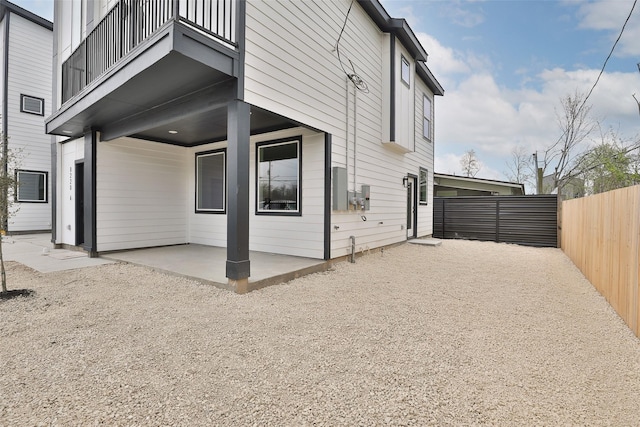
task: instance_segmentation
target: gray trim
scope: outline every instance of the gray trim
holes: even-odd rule
[[[10,14],[6,14],[4,41],[4,53],[3,58],[4,62],[3,73],[3,94],[1,118],[2,122],[2,155],[5,159],[8,152],[8,79],[9,51],[9,40]],[[2,229],[8,232],[8,206],[4,206]],[[8,172],[8,164],[4,161],[4,175],[7,176]],[[4,5],[4,2],[0,4]]]
[[[237,24],[236,28],[237,34],[238,51],[239,55],[237,63],[237,71],[234,73],[238,79],[237,92],[236,96],[238,100],[244,100],[245,70],[245,60],[246,38],[246,0],[239,0],[237,3],[237,14],[236,18]]]
[[[0,19],[5,15],[7,10],[49,30],[53,30],[53,23],[25,9],[5,0],[0,0]]]
[[[158,107],[146,110],[133,116],[129,116],[119,121],[102,127],[101,132],[101,141],[109,141],[121,137],[139,133],[152,126],[159,126],[172,123],[194,114],[220,109],[227,105],[228,101],[232,96],[236,86],[235,79],[230,79],[223,82],[214,84],[195,93],[190,93]]]
[[[249,209],[250,133],[250,105],[238,99],[229,102],[228,109],[227,185],[227,248],[226,277],[232,280],[238,280],[247,279],[250,275],[249,244]]]
[[[427,61],[428,54],[419,41],[405,19],[391,18],[379,1],[380,0],[358,0],[358,2],[363,9],[376,24],[381,31],[397,36],[403,45],[410,53],[414,60],[418,63],[422,63]],[[424,64],[421,77],[436,95],[443,95],[444,91],[439,83]]]
[[[426,64],[422,62],[416,62],[416,73],[421,79],[427,85],[434,95],[443,96],[444,94],[444,89],[440,84],[435,78]]]
[[[57,144],[55,141],[55,137],[52,137],[52,141],[50,145],[51,149],[51,181],[50,185],[51,193],[50,201],[51,205],[51,242],[56,244],[57,234],[57,225],[56,227],[57,219],[57,151]]]
[[[57,244],[57,140],[56,136],[51,135],[51,222],[51,243]],[[57,95],[58,69],[57,62],[58,38],[54,35],[53,42],[51,94],[51,115],[57,110]],[[59,2],[54,2],[54,17],[58,12]],[[53,31],[56,36],[60,24],[54,24],[56,31]]]
[[[194,214],[226,214],[227,196],[226,179],[227,167],[227,151],[226,146],[222,148],[215,149],[195,153],[194,158],[194,170],[195,174],[194,179],[195,184],[194,189]],[[218,155],[223,154],[223,171],[224,175],[223,190],[223,208],[218,210],[206,209],[198,209],[198,192],[199,188],[198,173],[199,172],[198,165],[198,158],[201,156],[214,155]]]
[[[428,205],[428,204],[429,196],[428,198],[429,190],[428,173],[428,169],[424,167],[420,166],[419,168],[418,181],[418,205]],[[425,184],[426,188],[426,200],[423,202],[421,199],[421,175],[423,171],[426,173],[426,180]]]
[[[390,136],[389,134],[390,141],[395,141],[395,125],[396,107],[395,103],[396,93],[395,60],[395,51],[396,39],[394,34],[390,34],[390,102]]]
[[[45,204],[49,202],[48,197],[49,179],[50,179],[48,171],[34,170],[20,169],[16,169],[14,173],[15,177],[14,182],[15,182],[14,197],[14,201],[17,203],[26,203]],[[20,181],[18,177],[19,173],[25,173],[40,174],[44,175],[44,181],[45,185],[44,192],[44,200],[19,200],[19,193],[18,189],[20,185]]]
[[[20,112],[31,114],[43,117],[45,112],[45,99],[43,98],[38,97],[30,95],[22,94],[21,92],[20,97]],[[35,112],[27,110],[24,109],[24,100],[25,98],[29,98],[35,100],[41,101],[41,112]]]
[[[84,240],[83,249],[88,252],[90,257],[97,257],[97,235],[96,206],[96,175],[97,145],[97,134],[95,130],[92,130],[84,135]]]
[[[412,190],[413,192],[413,200],[414,206],[412,206],[413,210],[412,215],[413,226],[412,230],[413,230],[412,238],[417,238],[417,223],[418,217],[419,197],[418,193],[419,181],[419,177],[416,175],[408,172],[407,177],[412,178],[414,183]]]
[[[294,136],[258,142],[255,145],[256,158],[255,163],[255,215],[288,216],[302,216],[302,160],[302,146],[303,138],[301,134]],[[298,180],[297,203],[297,210],[293,211],[273,210],[275,211],[265,210],[259,210],[259,181],[260,177],[259,168],[260,164],[259,149],[264,146],[280,144],[288,142],[296,142],[298,149]]]
[[[331,179],[332,175],[332,134],[325,133],[324,142],[324,222],[324,260],[330,260],[331,258],[331,207],[332,200],[331,195],[332,187],[332,183]]]

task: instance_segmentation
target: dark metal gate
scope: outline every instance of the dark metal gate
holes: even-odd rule
[[[558,247],[558,230],[557,217],[558,201],[556,195],[541,195],[537,196],[504,196],[434,197],[434,213],[433,236],[437,238],[452,239],[458,238],[476,240],[502,242],[541,247]]]

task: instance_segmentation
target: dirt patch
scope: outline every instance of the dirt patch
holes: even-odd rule
[[[405,245],[360,257],[356,264],[340,263],[333,270],[241,295],[127,264],[116,264],[42,275],[18,264],[9,265],[9,283],[11,287],[34,289],[36,296],[9,300],[1,304],[0,352],[1,370],[0,425],[305,425],[599,425],[638,426],[640,393],[640,342],[561,251],[482,242],[446,241],[439,248]]]

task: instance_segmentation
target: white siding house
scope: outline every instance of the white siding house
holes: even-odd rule
[[[227,276],[238,291],[246,290],[250,273],[249,250],[330,260],[350,254],[354,239],[357,250],[372,249],[432,234],[433,134],[434,97],[444,91],[425,64],[427,55],[404,19],[392,19],[377,0],[282,0],[208,0],[106,1],[55,1],[55,111],[47,120],[47,132],[57,136],[54,243],[81,247],[92,254],[118,250],[188,243],[227,247]]]
[[[51,62],[53,33],[52,23],[9,2],[0,0],[0,72],[2,77],[0,87],[0,117],[2,134],[7,137],[7,147],[15,160],[14,164],[10,165],[10,173],[14,173],[18,182],[18,188],[10,196],[14,202],[8,223],[0,226],[9,233],[47,231],[51,229],[51,137],[45,133],[45,117],[51,113],[51,96],[52,66]]]

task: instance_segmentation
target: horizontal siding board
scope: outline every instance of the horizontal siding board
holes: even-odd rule
[[[488,196],[486,197],[443,197],[434,199],[434,236],[444,238],[459,238],[520,244],[533,246],[552,247],[557,247],[557,196]]]

